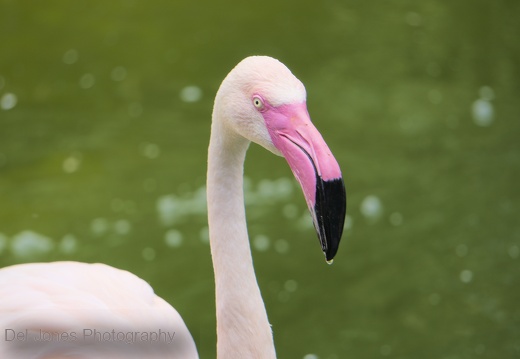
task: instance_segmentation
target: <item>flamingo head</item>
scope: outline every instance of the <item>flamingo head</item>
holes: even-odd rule
[[[229,74],[223,82],[215,100],[220,103],[219,110],[225,126],[229,127],[232,131],[251,141],[261,145],[275,154],[285,157],[292,171],[302,188],[323,251],[327,262],[331,263],[338,249],[343,230],[346,211],[346,193],[340,167],[320,134],[311,121],[306,104],[306,93],[304,85],[296,78],[286,66],[277,60],[266,56],[252,56],[241,61]]]

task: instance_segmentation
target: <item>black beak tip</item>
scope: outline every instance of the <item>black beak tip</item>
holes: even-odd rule
[[[327,262],[331,264],[337,252],[343,231],[346,212],[346,193],[344,183],[342,178],[325,181],[319,175],[317,178],[316,201],[314,210],[315,216],[315,226]]]
[[[326,251],[324,252],[325,256],[327,262],[331,264],[337,252],[338,247],[337,246],[335,251]]]

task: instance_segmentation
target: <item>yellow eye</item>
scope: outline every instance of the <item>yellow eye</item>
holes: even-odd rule
[[[260,110],[263,110],[264,108],[264,104],[261,98],[257,96],[253,97],[253,103],[256,108]]]

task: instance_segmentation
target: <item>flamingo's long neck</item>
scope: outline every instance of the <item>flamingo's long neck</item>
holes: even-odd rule
[[[217,320],[217,355],[218,359],[242,358],[255,358],[268,359],[276,357],[271,329],[255,275],[246,225],[243,190],[243,170],[245,155],[250,142],[229,131],[218,118],[219,114],[217,107],[214,112],[209,150],[207,184],[209,228],[211,251],[215,275]]]

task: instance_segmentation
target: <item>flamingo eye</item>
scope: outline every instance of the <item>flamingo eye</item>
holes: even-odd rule
[[[260,97],[256,96],[254,97],[253,98],[253,103],[255,107],[259,110],[263,110],[265,107],[263,101]]]

